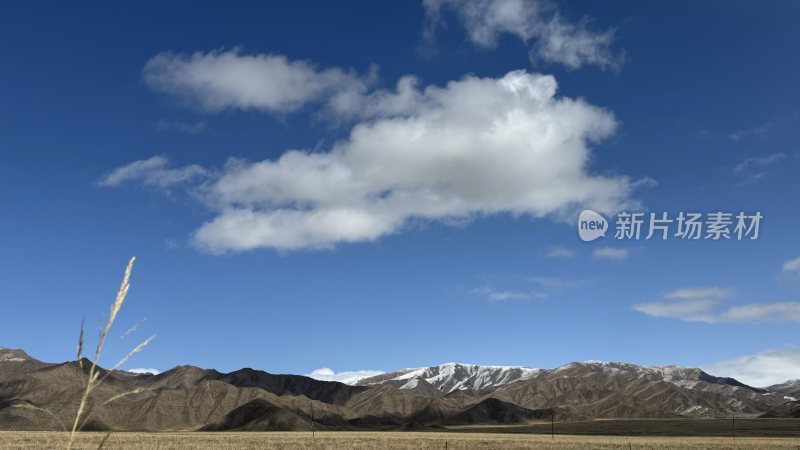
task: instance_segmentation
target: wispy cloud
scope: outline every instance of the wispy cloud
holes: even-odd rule
[[[705,288],[689,288],[679,289],[668,293],[664,296],[669,299],[685,300],[708,299],[718,300],[730,296],[732,290],[716,287],[709,287]]]
[[[515,36],[529,46],[529,56],[532,62],[540,61],[561,64],[570,69],[576,69],[588,64],[604,68],[618,68],[624,60],[624,53],[611,50],[615,35],[614,29],[600,31],[592,29],[590,20],[586,17],[576,22],[567,21],[558,9],[556,4],[546,0],[423,0],[426,16],[426,25],[423,36],[430,50],[434,45],[436,31],[443,22],[446,13],[453,13],[464,27],[471,43],[483,48],[495,48],[503,34]]]
[[[749,385],[759,387],[767,387],[771,385],[783,383],[788,380],[800,378],[800,347],[792,346],[783,349],[763,351],[752,355],[748,355],[714,363],[701,367],[705,371],[717,376],[732,377]]]
[[[725,308],[718,308],[719,303],[730,296],[732,290],[714,287],[710,288],[694,288],[677,290],[666,294],[663,300],[633,305],[635,310],[654,317],[673,318],[689,322],[722,323],[739,323],[761,321],[787,321],[800,322],[800,302],[753,303]]]
[[[742,184],[747,184],[755,182],[763,178],[766,174],[769,168],[789,158],[785,153],[771,153],[773,154],[755,156],[749,157],[733,167],[732,172],[737,175],[743,178]]]
[[[629,255],[629,250],[615,247],[605,246],[607,247],[598,247],[593,250],[592,255],[595,259],[604,259],[616,261],[621,261],[626,259]]]
[[[548,250],[545,257],[552,258],[565,259],[574,257],[577,253],[575,251],[566,247],[561,246],[557,246]]]
[[[747,158],[733,168],[733,173],[741,173],[750,170],[773,165],[786,159],[787,155],[784,153],[774,153],[768,155],[756,156]]]
[[[756,125],[739,129],[728,134],[728,138],[736,142],[743,142],[754,139],[761,140],[767,140],[771,135],[779,133],[788,128],[794,128],[797,121],[800,120],[800,113],[793,111],[793,112],[772,118]]]
[[[725,322],[777,321],[787,321],[800,322],[800,302],[780,302],[776,303],[757,303],[729,308],[720,315],[718,321]]]
[[[170,168],[168,159],[164,156],[159,155],[143,160],[135,161],[117,168],[106,174],[98,182],[98,186],[113,187],[128,183],[139,183],[149,187],[167,188],[178,184],[190,182],[199,178],[206,178],[210,172],[197,165],[190,165],[177,168]]]
[[[557,277],[544,277],[539,276],[530,278],[530,281],[545,289],[554,290],[554,291],[577,287],[585,284],[587,280],[577,279],[569,279]]]
[[[658,302],[645,303],[635,305],[634,309],[645,314],[656,317],[677,318],[684,321],[695,322],[716,322],[711,310],[716,302],[714,300],[706,298],[697,299],[684,301]]]
[[[769,133],[773,126],[772,122],[766,122],[766,123],[753,127],[745,129],[741,129],[733,132],[728,135],[729,138],[734,141],[741,141],[748,138],[757,137],[764,137]]]
[[[704,288],[686,288],[666,293],[663,301],[644,303],[635,305],[634,309],[645,314],[656,317],[677,318],[684,321],[713,323],[719,321],[713,310],[716,303],[730,295],[730,290],[717,287],[708,287]]]
[[[492,301],[530,300],[533,299],[542,299],[548,297],[545,293],[530,291],[499,290],[489,287],[484,287],[471,290],[471,294],[483,297]]]
[[[782,273],[786,274],[791,276],[800,278],[800,257],[798,257],[793,259],[785,261],[782,266]]]
[[[326,381],[335,381],[347,384],[353,384],[362,379],[382,374],[384,373],[383,371],[369,370],[361,370],[336,372],[329,368],[325,367],[314,370],[305,376],[319,380]]]

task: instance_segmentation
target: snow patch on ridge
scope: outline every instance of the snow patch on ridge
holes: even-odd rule
[[[413,389],[418,385],[419,380],[423,380],[444,392],[448,393],[459,390],[478,390],[490,387],[494,387],[514,382],[520,380],[533,378],[542,371],[539,369],[510,366],[490,366],[456,363],[452,362],[436,366],[423,368],[408,369],[390,380],[397,381],[407,381],[399,389]]]

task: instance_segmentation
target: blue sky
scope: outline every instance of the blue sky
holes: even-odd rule
[[[183,363],[226,370],[253,367],[277,373],[308,373],[322,367],[343,371],[424,366],[451,361],[546,368],[585,359],[700,366],[758,384],[799,375],[800,276],[797,187],[800,90],[797,86],[800,6],[794,2],[612,2],[547,3],[537,0],[483,0],[459,4],[446,1],[374,3],[203,4],[186,2],[121,4],[47,2],[4,5],[0,20],[3,63],[0,72],[0,199],[5,210],[0,225],[0,291],[4,314],[0,346],[21,347],[43,361],[72,359],[81,317],[91,329],[100,325],[128,257],[137,255],[131,291],[116,327],[118,335],[143,320],[135,333],[109,342],[106,365],[151,334],[158,338],[126,366],[162,369]],[[764,218],[755,241],[579,241],[573,222],[583,207],[604,211],[760,211]],[[749,313],[731,321],[726,311],[747,305]]]

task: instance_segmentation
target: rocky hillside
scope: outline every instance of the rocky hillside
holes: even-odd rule
[[[788,400],[783,392],[752,388],[732,379],[715,377],[700,370],[673,366],[649,367],[618,363],[589,362],[568,364],[552,370],[458,364],[447,364],[426,368],[403,370],[361,380],[355,386],[294,375],[277,375],[249,368],[229,373],[183,365],[157,375],[112,371],[92,396],[87,430],[305,430],[313,424],[317,430],[398,429],[479,424],[517,424],[546,419],[569,420],[603,418],[705,417],[736,415],[794,416],[797,412],[796,403]],[[59,430],[68,427],[77,407],[88,369],[88,361],[51,364],[38,361],[20,350],[0,349],[0,430]]]

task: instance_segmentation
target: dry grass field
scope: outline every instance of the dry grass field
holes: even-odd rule
[[[360,450],[386,449],[409,450],[442,449],[497,449],[501,450],[534,449],[564,450],[569,449],[597,450],[626,449],[690,450],[695,449],[721,450],[726,449],[800,449],[800,438],[748,438],[712,437],[644,437],[578,436],[556,435],[554,440],[548,436],[511,434],[414,432],[318,432],[312,440],[311,433],[297,432],[241,433],[111,433],[78,433],[73,449],[82,449],[191,449],[264,449],[287,450]],[[68,434],[55,432],[0,432],[0,449],[52,449],[65,448],[69,439]]]

